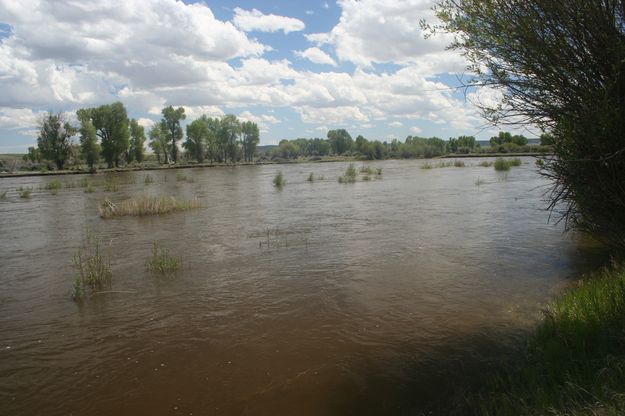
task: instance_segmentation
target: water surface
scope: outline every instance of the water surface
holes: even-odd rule
[[[542,198],[547,185],[537,174],[531,157],[523,165],[503,174],[477,165],[478,159],[465,159],[465,168],[421,169],[422,161],[385,161],[370,164],[383,168],[382,178],[348,185],[336,182],[347,166],[343,163],[254,166],[125,173],[114,176],[86,175],[97,190],[92,194],[79,187],[58,190],[58,196],[41,188],[53,180],[79,182],[81,176],[0,179],[0,190],[9,189],[6,200],[0,201],[0,414],[92,415],[289,414],[417,414],[450,401],[458,386],[475,379],[494,360],[503,359],[540,317],[540,307],[590,264],[583,242],[549,222]],[[113,293],[97,295],[78,305],[69,296],[74,274],[71,260],[88,230],[100,238],[113,268]],[[116,202],[143,193],[200,199],[203,208],[164,216],[100,219],[97,206],[105,196]],[[160,276],[144,269],[154,240],[184,260],[184,269],[175,276]],[[273,187],[272,178],[281,169],[288,183],[282,191]],[[31,199],[20,199],[14,189],[20,185],[34,188]],[[115,192],[104,191],[105,180],[119,185]],[[310,172],[324,178],[311,183],[305,180]],[[146,174],[155,180],[146,186]]]

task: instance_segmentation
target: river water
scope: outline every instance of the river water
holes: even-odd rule
[[[464,159],[467,167],[421,169],[422,161],[386,161],[369,164],[383,169],[382,177],[347,185],[336,182],[348,164],[338,163],[225,167],[86,176],[96,191],[88,194],[80,187],[59,189],[57,196],[43,188],[48,181],[79,182],[80,176],[0,179],[0,191],[9,190],[0,205],[0,415],[169,415],[242,414],[251,415],[418,414],[439,409],[451,402],[463,385],[477,381],[484,370],[519,347],[527,330],[540,318],[540,308],[594,262],[582,240],[549,221],[542,197],[547,188],[529,157],[506,174],[478,166],[479,159]],[[100,239],[113,269],[112,292],[96,295],[77,305],[69,296],[75,274],[71,259],[89,231]],[[105,196],[115,203],[142,193],[200,199],[202,208],[163,216],[100,219],[97,206]],[[154,240],[184,261],[182,270],[173,275],[159,275],[144,269]],[[276,171],[283,170],[287,185],[280,191],[271,184]],[[20,199],[16,187],[34,187],[31,199]],[[311,171],[324,178],[311,183],[306,180]],[[104,181],[117,183],[117,190],[105,191]],[[145,185],[146,174],[155,180]]]

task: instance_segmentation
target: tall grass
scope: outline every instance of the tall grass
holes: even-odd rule
[[[59,189],[61,189],[62,185],[62,184],[60,181],[56,180],[49,182],[44,186],[44,189],[51,191],[53,194],[57,194]]]
[[[344,175],[338,178],[338,182],[341,183],[352,183],[356,182],[357,174],[356,168],[355,167],[353,163],[350,163],[347,168]]]
[[[74,300],[79,301],[90,292],[101,289],[110,285],[112,278],[112,272],[110,266],[110,260],[104,257],[100,246],[100,242],[98,238],[88,233],[86,242],[83,245],[74,255],[73,260],[73,265],[77,273],[77,275],[73,283],[71,296]]]
[[[510,170],[511,167],[514,167],[521,166],[522,162],[521,159],[517,158],[509,159],[504,159],[500,157],[499,157],[494,161],[494,166],[495,170],[500,171],[506,171]]]
[[[117,205],[106,199],[99,205],[100,216],[105,219],[117,216],[137,216],[156,215],[188,210],[201,207],[198,199],[183,201],[179,201],[173,196],[168,197],[162,196],[158,197],[148,196],[142,196],[124,201]]]
[[[469,396],[468,401],[473,413],[487,415],[580,415],[584,414],[617,415],[625,414],[625,267],[621,264],[600,271],[582,280],[571,290],[560,297],[544,311],[545,318],[529,339],[525,359],[521,366],[503,371],[492,377],[485,391]]]
[[[310,173],[307,179],[308,182],[313,182],[315,181],[315,177],[313,172],[310,172]]]
[[[146,260],[145,265],[147,270],[161,272],[159,273],[164,273],[176,271],[182,267],[182,260],[171,256],[166,248],[158,246],[157,242],[153,242],[152,251],[152,256]]]
[[[22,199],[29,199],[31,196],[32,191],[32,187],[24,187],[20,186],[15,190],[19,193],[19,197]]]
[[[144,179],[144,184],[147,185],[152,184],[154,181],[153,177],[149,174],[147,174]]]
[[[273,180],[273,182],[274,186],[280,189],[286,185],[286,181],[284,178],[282,171],[278,171]]]

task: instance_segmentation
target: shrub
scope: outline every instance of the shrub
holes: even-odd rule
[[[284,178],[282,171],[278,171],[273,180],[273,183],[275,187],[280,188],[284,187],[286,185],[286,181]]]

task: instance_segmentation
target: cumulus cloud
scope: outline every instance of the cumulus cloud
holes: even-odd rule
[[[396,121],[388,123],[388,126],[391,127],[396,128],[403,127],[404,125],[403,123],[398,121]]]
[[[281,30],[286,34],[297,31],[301,31],[305,29],[305,24],[299,19],[271,14],[264,14],[260,11],[256,9],[249,10],[245,10],[238,7],[234,9],[234,16],[233,21],[236,26],[242,30],[248,32],[252,31],[269,32],[276,32]]]
[[[430,20],[435,19],[430,1],[418,0],[339,0],[338,4],[342,10],[339,23],[328,33],[311,34],[307,36],[307,40],[320,44],[331,44],[335,49],[340,61],[348,61],[361,66],[368,67],[375,63],[413,63],[423,59],[433,59],[438,55],[452,54],[444,51],[450,39],[442,35],[426,40],[418,23],[421,19]],[[438,63],[439,72],[443,72],[449,68],[442,68]],[[462,63],[458,54],[453,54],[458,60]]]
[[[19,108],[19,109],[4,107],[0,107],[0,128],[11,129],[22,129],[31,128],[36,125],[42,118],[45,113],[43,112],[35,112],[31,109],[27,108]]]
[[[274,124],[280,123],[280,120],[274,116],[269,114],[256,115],[247,110],[239,114],[238,118],[243,121],[249,121],[253,122],[257,124],[261,132],[268,132],[269,128],[269,125]]]
[[[309,60],[314,63],[318,64],[322,64],[334,66],[338,66],[337,65],[333,58],[329,55],[317,47],[312,47],[302,51],[294,51],[295,55]]]

